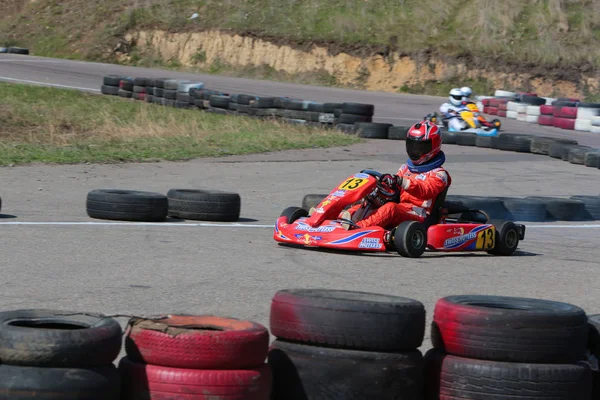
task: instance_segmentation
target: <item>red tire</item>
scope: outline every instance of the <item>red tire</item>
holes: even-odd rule
[[[269,400],[272,382],[272,374],[270,366],[264,364],[257,368],[244,370],[200,370],[172,368],[147,364],[136,363],[125,357],[118,363],[122,378],[122,398],[130,400],[171,400],[175,399],[188,400],[211,400],[216,399],[239,400]]]
[[[491,115],[498,115],[498,111],[499,111],[497,107],[489,107],[488,113]]]
[[[555,117],[566,118],[575,119],[577,118],[577,114],[578,108],[576,107],[556,107],[554,110],[554,115]]]
[[[255,322],[211,316],[171,316],[157,321],[137,319],[130,321],[125,342],[125,347],[128,357],[133,361],[176,368],[216,370],[226,369],[230,370],[251,368],[264,364],[268,351],[269,333],[265,327]]]
[[[554,107],[550,105],[541,105],[540,107],[540,111],[541,115],[550,115],[550,116],[554,115]]]
[[[507,115],[507,111],[505,110],[499,109],[497,113],[498,116],[501,117],[506,117]]]
[[[490,102],[490,101],[489,97],[488,99],[484,99],[482,100],[482,104],[485,106],[489,106]]]
[[[483,109],[483,113],[488,114],[489,114],[489,112],[490,106],[484,106]]]
[[[504,104],[499,104],[498,109],[500,111],[507,111],[507,103],[502,103]]]
[[[558,117],[553,117],[553,126],[556,127],[564,129],[573,130],[574,130],[575,124],[575,119],[566,118]]]
[[[552,115],[540,115],[538,118],[538,123],[539,125],[554,126],[553,124],[554,118]]]

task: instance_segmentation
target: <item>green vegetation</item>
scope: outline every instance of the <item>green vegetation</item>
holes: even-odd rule
[[[335,131],[299,126],[293,126],[247,117],[218,115],[199,111],[178,109],[110,96],[95,95],[76,91],[16,84],[0,83],[0,165],[20,164],[34,162],[65,163],[170,160],[182,160],[201,157],[257,153],[271,151],[303,148],[341,146],[358,142],[362,139]]]
[[[373,47],[398,49],[408,53],[429,50],[452,56],[473,55],[493,60],[560,66],[574,66],[588,63],[600,67],[600,2],[593,0],[358,0],[258,0],[236,1],[208,0],[107,0],[99,2],[80,0],[39,0],[22,8],[14,7],[0,22],[0,43],[15,42],[35,48],[35,53],[42,55],[71,55],[76,49],[78,56],[104,58],[106,49],[101,41],[111,40],[112,45],[126,31],[136,28],[158,28],[173,31],[185,31],[215,28],[300,43],[325,42],[348,47]],[[188,18],[195,12],[200,15],[196,20]]]

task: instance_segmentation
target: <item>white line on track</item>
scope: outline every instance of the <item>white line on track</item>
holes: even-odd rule
[[[34,221],[9,221],[5,222],[0,222],[0,226],[3,225],[42,226],[144,226],[167,227],[218,227],[241,228],[273,228],[275,224],[254,224],[232,223],[180,223],[158,222],[93,222],[89,221],[75,222],[64,222],[58,221],[54,222]],[[596,229],[600,228],[600,224],[560,225],[530,225],[526,224],[526,229],[533,228],[573,229]]]
[[[99,92],[102,90],[94,88],[89,88],[73,86],[57,84],[50,83],[37,81],[26,80],[0,76],[0,80],[19,82],[25,83],[29,83],[43,85],[55,87],[66,88],[80,90]]]

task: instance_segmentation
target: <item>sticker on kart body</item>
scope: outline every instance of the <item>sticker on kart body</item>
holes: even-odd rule
[[[495,246],[495,228],[491,227],[490,228],[480,231],[477,236],[476,249],[480,250],[487,249],[493,249]]]
[[[476,227],[469,232],[464,234],[447,239],[444,242],[444,247],[449,249],[456,248],[461,246],[467,242],[473,240],[477,238],[476,249],[482,249],[486,248],[489,249],[493,248],[494,242],[493,238],[494,236],[494,230],[493,226],[489,225],[484,225]],[[491,240],[488,232],[491,230],[492,231]],[[490,242],[492,247],[486,247],[490,246]],[[485,247],[479,247],[481,246],[487,246]]]
[[[336,190],[335,192],[331,193],[331,196],[334,197],[342,197],[346,194],[346,190]]]
[[[323,238],[320,236],[312,236],[307,233],[305,234],[294,234],[297,239],[302,241],[303,243],[308,245],[313,244],[314,244]]]
[[[352,178],[348,179],[341,184],[337,189],[340,190],[355,190],[369,182],[369,176],[365,174],[355,174]]]
[[[333,225],[325,226],[320,226],[316,228],[311,227],[307,224],[301,222],[299,223],[298,223],[295,229],[299,231],[314,232],[326,233],[333,232],[336,228],[337,227]]]
[[[363,238],[361,242],[359,243],[358,248],[381,249],[383,245],[381,242],[379,238]]]

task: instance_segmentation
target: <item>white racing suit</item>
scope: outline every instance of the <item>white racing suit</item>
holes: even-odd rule
[[[462,120],[457,112],[463,108],[460,106],[456,106],[450,103],[446,102],[440,106],[440,112],[442,113],[443,117],[447,119],[448,124],[448,128],[451,128],[458,131],[466,129],[468,126],[466,122]],[[456,114],[451,113],[454,111]]]

